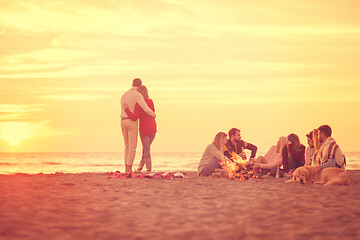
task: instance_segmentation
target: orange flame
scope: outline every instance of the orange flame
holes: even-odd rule
[[[231,156],[232,154],[231,160],[233,160],[233,162],[227,161],[222,161],[221,164],[222,168],[226,171],[228,175],[228,179],[233,179],[237,181],[243,181],[247,179],[254,179],[256,178],[253,173],[254,173],[251,166],[248,161],[243,160],[239,155],[232,151]]]

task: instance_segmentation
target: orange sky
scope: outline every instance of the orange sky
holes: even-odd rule
[[[329,124],[333,129],[333,135],[344,151],[359,151],[360,121],[360,1],[290,1],[255,1],[190,1],[185,0],[143,1],[42,1],[26,0],[0,1],[0,151],[123,151],[123,141],[119,125],[120,101],[121,94],[130,88],[133,77],[140,77],[148,88],[150,96],[154,101],[157,113],[158,133],[152,147],[152,151],[182,151],[202,152],[218,131],[227,131],[232,127],[241,128],[243,139],[258,146],[260,152],[265,152],[281,135],[298,134],[302,142],[306,144],[305,133],[323,124]]]

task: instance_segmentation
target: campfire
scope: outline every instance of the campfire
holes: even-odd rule
[[[255,179],[258,177],[254,175],[253,167],[252,164],[248,161],[242,159],[238,154],[234,153],[232,153],[232,158],[230,159],[234,161],[232,162],[226,161],[222,161],[221,163],[222,169],[226,171],[228,179],[239,181],[242,181],[251,179]]]

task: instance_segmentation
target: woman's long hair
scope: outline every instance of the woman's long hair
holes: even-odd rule
[[[220,146],[220,142],[222,138],[226,137],[228,135],[224,132],[221,132],[217,133],[212,143],[212,144],[216,145],[215,146],[219,151],[223,153],[224,151],[223,146]]]
[[[281,154],[283,150],[286,145],[287,139],[285,136],[280,136],[278,141],[280,145],[278,150],[280,154]]]
[[[144,99],[149,99],[148,91],[146,87],[144,85],[140,85],[137,89],[137,91],[143,95]]]
[[[299,137],[295,134],[293,133],[287,136],[288,141],[290,141],[291,142],[293,146],[295,151],[299,152],[301,151],[300,146],[300,142]]]
[[[320,131],[319,133],[318,129],[314,129],[313,132],[313,137],[312,137],[314,144],[315,149],[318,151],[320,148],[322,144],[319,138]]]

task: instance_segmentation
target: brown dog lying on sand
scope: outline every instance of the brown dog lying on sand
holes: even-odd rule
[[[310,170],[312,167],[307,166],[303,166],[296,169],[293,174],[293,178],[287,181],[288,182],[298,182],[304,184],[317,183],[324,184],[324,186],[339,185],[345,184],[349,184],[349,180],[348,175],[345,171],[339,168],[335,167],[328,168],[322,169],[318,172],[315,174],[311,174]]]

